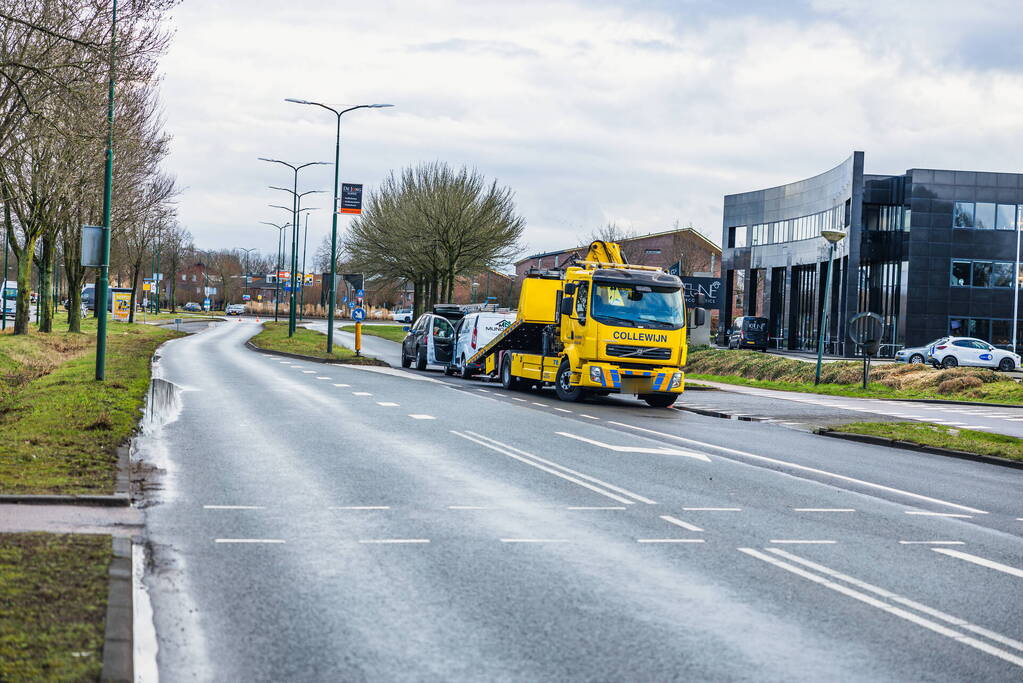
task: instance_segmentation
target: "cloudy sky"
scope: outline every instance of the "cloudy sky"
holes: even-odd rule
[[[185,0],[173,15],[174,45],[163,63],[166,124],[175,141],[167,166],[185,190],[179,205],[181,219],[204,248],[254,247],[273,252],[277,232],[260,221],[286,222],[287,213],[267,206],[289,197],[266,186],[291,183],[288,169],[256,161],[261,155],[300,162],[333,160],[334,122],[329,112],[283,102],[292,97],[342,104],[393,102],[395,109],[353,111],[343,119],[342,181],[364,183],[369,191],[391,170],[433,159],[471,167],[513,189],[527,226],[523,253],[566,247],[608,221],[644,233],[690,223],[720,241],[722,195],[790,182],[831,168],[856,149],[866,151],[867,173],[900,172],[911,167],[1023,172],[1023,14],[1014,0],[861,2],[856,0],[753,1],[641,0],[559,2],[524,0]],[[311,197],[310,246],[330,231],[329,195]],[[332,168],[324,165],[303,171],[299,188],[331,190]]]

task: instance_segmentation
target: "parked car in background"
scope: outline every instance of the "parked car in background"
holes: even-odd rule
[[[432,313],[423,314],[411,328],[404,328],[408,333],[402,343],[401,367],[409,368],[414,362],[417,370],[425,370],[429,364],[446,367],[452,362],[454,349],[455,333],[454,325],[465,315],[457,305],[437,304]]]
[[[767,318],[751,316],[741,316],[736,318],[727,332],[727,348],[732,349],[746,349],[766,351],[768,347],[768,336],[769,322]]]
[[[1020,356],[1010,351],[999,349],[980,339],[964,337],[949,337],[939,341],[929,348],[929,360],[935,367],[950,368],[961,366],[989,367],[1008,372],[1020,367],[1021,361]]]
[[[455,344],[452,361],[444,371],[448,374],[458,374],[467,379],[473,375],[482,372],[481,363],[467,364],[468,360],[500,333],[514,322],[516,315],[512,313],[476,312],[465,315],[455,326]]]
[[[412,323],[412,316],[413,312],[412,309],[397,309],[391,313],[391,319],[397,322],[408,323]]]
[[[894,361],[913,364],[921,364],[928,362],[931,348],[946,341],[949,337],[942,337],[922,346],[918,347],[905,348],[897,352]]]
[[[229,304],[225,310],[226,315],[241,315],[246,312],[245,305],[243,304]]]
[[[199,304],[195,302],[187,302],[183,307],[183,311],[196,312],[201,311],[201,308]]]

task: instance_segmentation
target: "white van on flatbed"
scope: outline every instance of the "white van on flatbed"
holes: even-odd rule
[[[480,349],[513,323],[516,318],[515,313],[475,312],[466,314],[457,324],[455,330],[455,346],[452,358],[452,363],[445,368],[446,374],[459,374],[465,379],[481,372],[483,368],[480,364],[466,365],[466,359],[472,357]]]

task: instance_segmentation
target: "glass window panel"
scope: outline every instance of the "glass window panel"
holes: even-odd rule
[[[974,227],[985,229],[993,229],[995,226],[995,204],[991,203],[982,203],[978,202],[976,205],[974,221]]]
[[[951,279],[950,286],[970,286],[971,282],[971,263],[968,261],[952,261]]]
[[[1006,347],[1011,344],[1011,322],[1008,320],[993,320],[991,324],[991,335],[990,340],[993,345]]]
[[[992,264],[989,262],[973,262],[972,277],[972,287],[989,287],[991,282],[991,269]]]
[[[970,202],[955,202],[953,213],[953,226],[969,228],[974,227],[974,205]]]
[[[1012,204],[998,204],[996,212],[996,229],[1005,230],[1013,230],[1016,226],[1016,205]]]
[[[992,269],[992,286],[997,287],[1013,287],[1012,272],[1015,264],[1007,262],[994,262]]]
[[[949,320],[949,332],[950,336],[964,336],[967,328],[966,320],[962,319],[954,318]]]
[[[969,320],[969,331],[968,336],[986,340],[990,338],[990,320],[974,318]]]

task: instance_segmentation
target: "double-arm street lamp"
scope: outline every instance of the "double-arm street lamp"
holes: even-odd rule
[[[289,320],[289,337],[294,335],[296,324],[296,310],[295,281],[297,266],[298,218],[300,197],[307,193],[299,194],[297,188],[299,171],[307,166],[320,165],[329,165],[329,162],[310,162],[299,165],[294,165],[278,159],[258,158],[263,161],[281,164],[293,170],[293,190],[282,188],[272,188],[291,192],[293,200],[292,221],[291,281]]]
[[[314,210],[316,207],[302,208],[301,203],[304,196],[324,192],[320,190],[312,190],[301,193],[296,193],[286,188],[270,186],[270,189],[280,190],[292,194],[294,207],[293,212],[294,217],[291,268],[290,286],[289,337],[294,334],[296,327],[296,302],[298,282],[298,264],[300,225],[301,213]],[[275,208],[288,208],[278,205],[269,205]]]
[[[337,232],[339,168],[340,126],[341,116],[350,111],[365,108],[384,108],[394,106],[390,104],[367,104],[354,106],[339,110],[322,103],[294,98],[286,98],[285,102],[322,107],[336,115],[336,143],[334,169],[334,203],[332,207],[332,221],[330,267],[330,290],[328,308],[327,354],[332,352],[336,291]]]
[[[288,223],[281,225],[269,222],[262,222],[260,223],[277,228],[279,233],[275,275],[275,300],[274,321],[278,322],[280,285],[280,273],[282,268],[283,254],[283,231],[292,224]]]
[[[243,266],[243,293],[249,283],[249,256],[250,252],[258,250],[255,248],[239,248],[239,251],[244,252],[245,256]]]

